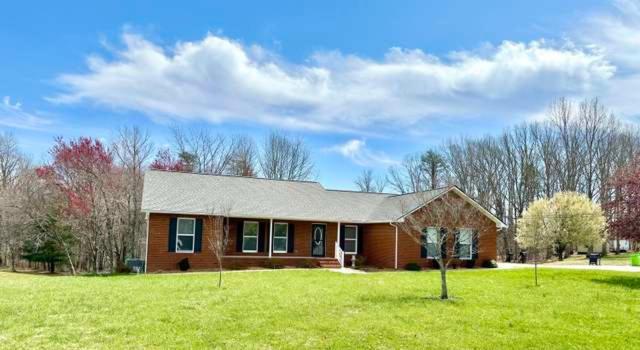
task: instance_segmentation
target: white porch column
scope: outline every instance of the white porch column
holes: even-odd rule
[[[398,268],[398,228],[397,226],[393,226],[395,227],[395,257],[394,266],[397,271]]]
[[[270,221],[269,234],[269,250],[268,255],[270,259],[272,256],[272,245],[273,239],[272,241],[273,235],[273,220],[271,217]]]
[[[341,231],[340,226],[341,228],[341,224],[339,221],[337,224],[337,234],[336,243],[340,244],[339,243],[340,241]]]

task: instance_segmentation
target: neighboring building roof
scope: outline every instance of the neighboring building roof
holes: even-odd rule
[[[174,172],[152,170],[145,173],[142,206],[142,211],[149,212],[199,215],[221,214],[228,211],[228,215],[234,217],[286,219],[291,220],[366,223],[396,221],[429,201],[437,197],[455,187],[442,188],[429,191],[401,195],[384,193],[370,193],[351,191],[327,190],[319,182],[272,180],[259,178]]]

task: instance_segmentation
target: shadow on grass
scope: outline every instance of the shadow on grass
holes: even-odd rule
[[[389,295],[385,294],[383,295],[377,295],[362,297],[358,298],[361,302],[377,304],[383,303],[394,304],[417,304],[438,303],[455,304],[458,302],[462,301],[461,298],[453,297],[448,298],[450,299],[443,300],[438,296],[426,296],[418,294],[414,295]]]
[[[602,284],[624,287],[630,289],[640,289],[640,277],[616,276],[611,277],[592,279],[592,282]]]
[[[9,269],[0,269],[0,272],[10,274],[23,275],[27,275],[42,276],[51,277],[66,276],[66,274],[62,274],[57,272],[53,273],[51,273],[47,271],[39,270],[20,270],[12,271]]]

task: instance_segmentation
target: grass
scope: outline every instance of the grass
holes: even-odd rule
[[[601,262],[602,265],[620,266],[631,266],[631,255],[636,254],[632,252],[630,253],[621,253],[616,255],[615,253],[609,253],[605,256],[602,257]],[[570,265],[588,265],[588,260],[585,254],[580,254],[578,255],[573,255],[566,258],[562,261],[553,261],[553,264]]]
[[[573,349],[578,348],[638,348],[640,344],[637,334],[640,311],[640,276],[628,273],[544,269],[540,271],[542,287],[532,287],[532,270],[458,270],[449,272],[449,280],[454,300],[445,302],[435,299],[439,291],[438,272],[384,272],[361,275],[345,275],[322,270],[289,270],[225,273],[223,290],[215,287],[216,275],[209,273],[92,277],[77,277],[0,273],[0,349],[49,348],[53,349],[186,348],[424,348],[454,349],[541,348]]]

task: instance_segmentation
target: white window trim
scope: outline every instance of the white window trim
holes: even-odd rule
[[[434,243],[432,243],[436,245],[436,253],[437,251],[437,245],[439,242],[440,229],[436,227],[428,227],[426,228],[425,237],[425,242],[427,243],[427,247],[425,247],[426,251],[427,251],[427,255],[426,259],[434,260],[437,257],[434,255],[429,256],[428,245],[428,237],[429,237],[428,233],[429,229],[434,229],[436,232],[436,239]]]
[[[273,227],[273,238],[271,238],[275,241],[277,239],[283,239],[283,237],[276,237],[275,233],[277,233],[275,229],[276,225],[283,225],[287,226],[285,231],[286,233],[284,237],[285,241],[285,249],[283,250],[273,250],[273,253],[287,253],[288,251],[288,236],[289,232],[288,227],[288,223],[284,222],[274,222]]]
[[[345,246],[344,254],[356,255],[358,250],[358,226],[356,225],[345,225],[344,240],[345,241],[344,248]],[[353,238],[347,238],[346,231],[347,227],[351,227],[355,228],[355,239]],[[347,251],[346,248],[346,242],[347,240],[351,241],[355,241],[355,246],[354,244],[355,251]]]
[[[259,226],[259,222],[255,221],[244,221],[243,223],[242,246],[242,252],[245,253],[256,253],[258,252],[259,242],[259,235],[260,237],[259,231],[260,227]],[[255,224],[257,227],[256,234],[255,239],[256,237],[256,246],[255,250],[246,250],[244,247],[244,243],[246,231],[246,225],[249,224]],[[254,236],[249,236],[250,237],[254,238],[252,237]]]
[[[470,237],[471,241],[469,244],[469,257],[461,258],[463,257],[458,257],[459,260],[472,260],[473,258],[473,234],[474,230],[471,228],[465,227],[457,229],[459,236],[462,232],[462,230],[468,230],[470,234]],[[458,245],[460,245],[460,237],[457,238],[458,242]],[[457,251],[456,254],[458,253]]]
[[[178,253],[194,253],[195,247],[195,241],[196,219],[194,218],[178,217],[176,223],[176,241],[175,252]],[[180,235],[181,236],[191,236],[192,238],[192,248],[191,250],[187,250],[179,249],[178,244]],[[188,221],[193,221],[193,230],[192,234],[181,234],[179,229],[180,225],[180,221]]]

